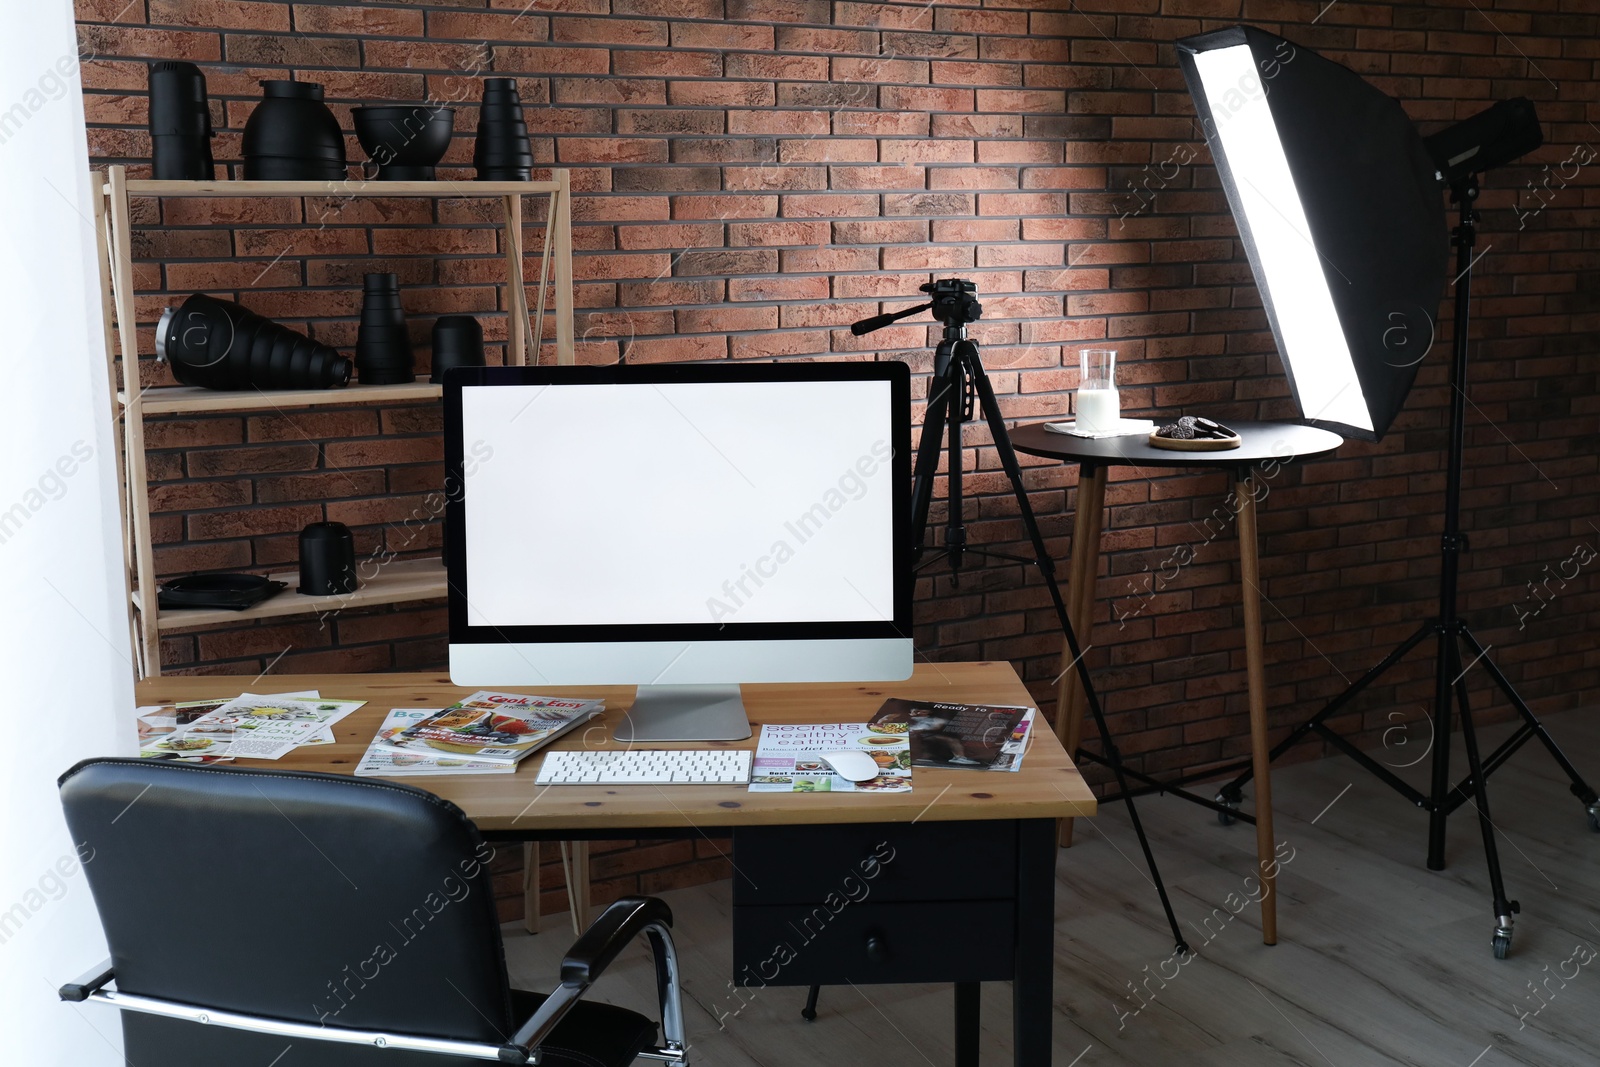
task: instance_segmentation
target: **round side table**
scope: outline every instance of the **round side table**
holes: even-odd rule
[[[1252,758],[1257,795],[1255,814],[1258,864],[1263,886],[1261,922],[1264,943],[1276,944],[1276,896],[1269,753],[1266,715],[1263,641],[1260,614],[1258,542],[1255,494],[1249,482],[1256,467],[1330,454],[1344,441],[1331,431],[1289,423],[1229,422],[1242,439],[1240,448],[1216,452],[1185,452],[1154,448],[1144,436],[1091,439],[1048,431],[1042,423],[1022,426],[1011,432],[1012,445],[1020,453],[1079,464],[1080,475],[1068,574],[1068,613],[1083,649],[1092,645],[1092,610],[1103,518],[1107,470],[1115,466],[1227,470],[1233,475],[1240,560]],[[1067,751],[1076,760],[1086,699],[1065,648],[1058,690],[1056,730]],[[1061,845],[1071,845],[1072,821],[1062,821]]]

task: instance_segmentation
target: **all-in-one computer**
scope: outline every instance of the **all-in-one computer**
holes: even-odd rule
[[[470,687],[637,684],[640,695],[616,736],[623,741],[731,740],[750,736],[738,683],[900,680],[911,674],[910,415],[908,368],[899,362],[816,363],[451,369],[445,380],[447,523],[451,679]]]

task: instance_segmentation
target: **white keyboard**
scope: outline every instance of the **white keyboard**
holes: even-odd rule
[[[748,750],[714,749],[678,749],[674,750],[568,750],[547,752],[535,781],[539,785],[578,784],[619,785],[652,784],[749,784],[752,752]]]

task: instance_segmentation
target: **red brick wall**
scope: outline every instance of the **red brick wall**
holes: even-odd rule
[[[198,0],[80,0],[91,152],[97,162],[146,163],[144,59],[175,56],[200,63],[211,85],[219,161],[233,162],[260,77],[321,80],[337,113],[362,100],[477,100],[476,74],[518,77],[540,160],[574,169],[580,359],[899,358],[926,372],[928,326],[908,323],[856,340],[841,326],[909,299],[930,276],[961,275],[979,282],[987,313],[977,333],[1007,414],[1025,420],[1064,413],[1080,341],[1118,348],[1131,413],[1201,411],[1223,419],[1293,415],[1265,321],[1168,41],[1243,17],[1353,67],[1402,100],[1427,131],[1510,95],[1536,99],[1550,144],[1524,163],[1487,177],[1469,414],[1464,604],[1496,658],[1539,710],[1593,703],[1600,686],[1598,563],[1573,563],[1600,548],[1595,354],[1597,270],[1598,18],[1557,0],[1409,4],[1271,0],[995,0],[980,5],[786,0],[558,0],[346,5]],[[1447,346],[1435,346],[1392,436],[1274,476],[1262,516],[1270,701],[1278,722],[1291,723],[1376,661],[1431,610],[1437,564]],[[282,566],[294,559],[294,531],[323,514],[355,525],[364,548],[436,551],[437,529],[404,524],[440,474],[436,412],[422,407],[168,421],[151,436],[161,571]],[[1225,491],[1220,478],[1115,471],[1091,662],[1126,748],[1156,767],[1199,766],[1245,752],[1245,700],[1232,525],[1211,540],[1204,524]],[[320,203],[177,201],[139,204],[143,334],[171,295],[205,287],[350,346],[361,273],[379,261],[400,272],[419,341],[436,313],[496,309],[497,234],[470,201]],[[431,606],[168,637],[163,652],[170,669],[256,673],[283,652],[273,671],[406,669],[441,663],[443,612]],[[1058,642],[1041,588],[1008,567],[922,582],[919,643],[929,657],[1012,660],[1048,705]],[[1424,741],[1429,667],[1419,655],[1360,703],[1349,725],[1403,763]],[[972,541],[1005,542],[1020,533],[990,450],[973,435]],[[1032,500],[1064,557],[1075,473],[1048,464],[1029,471]],[[618,853],[610,890],[705,875],[707,859],[644,851],[668,873],[642,876]],[[461,108],[448,173],[468,178],[475,108]],[[1152,590],[1146,585],[1181,544],[1196,558]]]

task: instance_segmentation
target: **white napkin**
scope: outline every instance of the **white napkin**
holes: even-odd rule
[[[1047,431],[1091,439],[1150,434],[1155,428],[1154,420],[1120,418],[1112,429],[1103,431],[1093,432],[1078,430],[1075,420],[1048,422],[1043,425]]]

